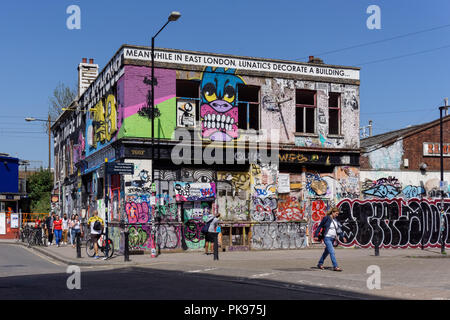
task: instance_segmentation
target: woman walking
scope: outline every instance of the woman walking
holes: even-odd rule
[[[343,235],[341,228],[341,224],[337,220],[339,213],[339,208],[333,207],[322,220],[319,225],[314,234],[315,241],[323,240],[325,245],[325,249],[318,263],[317,268],[324,270],[323,263],[329,254],[333,265],[333,271],[343,271],[339,267],[335,256],[335,252],[333,244],[337,237],[342,238],[346,243],[347,239]]]
[[[77,236],[80,232],[80,222],[78,214],[77,213],[72,221],[71,227],[72,225],[71,231],[71,235],[72,247],[75,248],[76,242],[76,238]]]
[[[53,223],[53,226],[55,237],[56,244],[59,248],[61,240],[62,236],[62,218],[61,220],[57,214]]]

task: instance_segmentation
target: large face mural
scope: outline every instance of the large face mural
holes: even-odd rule
[[[200,109],[202,132],[202,138],[214,141],[230,141],[238,138],[239,134],[238,127],[238,110],[236,93],[238,84],[245,84],[241,77],[235,75],[235,69],[214,68],[208,67],[204,71],[200,87],[201,91],[201,111]]]

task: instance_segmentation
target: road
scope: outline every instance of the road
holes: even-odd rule
[[[42,299],[46,300],[59,299],[113,299],[186,300],[252,300],[355,299],[374,298],[373,296],[360,294],[356,295],[351,295],[344,290],[319,288],[306,284],[294,284],[266,279],[262,277],[239,277],[228,269],[212,268],[196,269],[192,267],[177,271],[172,264],[167,270],[145,267],[100,266],[79,268],[79,282],[74,281],[75,277],[73,272],[67,272],[69,267],[61,262],[55,261],[26,247],[11,245],[0,245],[0,299]],[[69,284],[76,288],[68,289],[68,278],[72,277]],[[296,270],[285,270],[286,274]],[[324,272],[322,271],[306,270],[312,272]]]

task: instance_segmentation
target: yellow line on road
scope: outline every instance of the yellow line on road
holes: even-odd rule
[[[39,253],[35,250],[29,249],[31,248],[24,247],[23,248],[32,253],[49,262],[58,266],[62,266],[63,265],[59,263],[50,258]]]

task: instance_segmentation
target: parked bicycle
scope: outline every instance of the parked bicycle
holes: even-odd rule
[[[45,236],[45,232],[43,232],[42,228],[34,228],[36,229],[31,228],[28,232],[27,239],[28,247],[30,247],[34,245],[37,246],[47,246],[47,237]]]
[[[106,250],[107,244],[108,246],[108,254],[107,258],[111,258],[114,252],[114,247],[112,239],[108,239],[108,244],[106,242],[106,237],[105,233],[102,233],[97,243],[98,243],[98,248],[104,255],[106,258]],[[89,257],[93,257],[95,256],[94,243],[92,239],[88,239],[86,243],[86,253]]]

